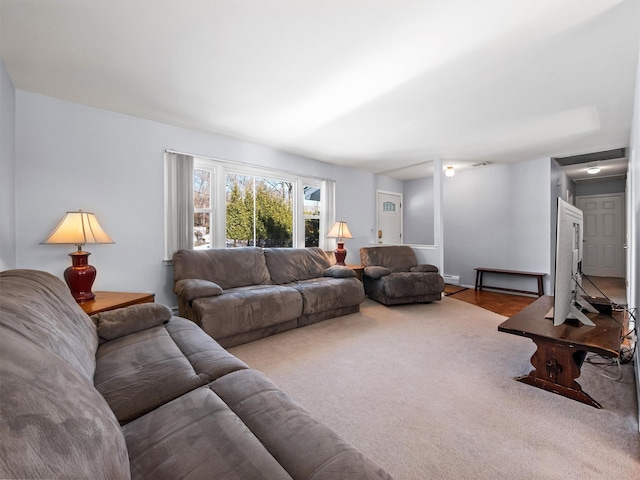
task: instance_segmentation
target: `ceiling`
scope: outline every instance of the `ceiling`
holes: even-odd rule
[[[314,159],[403,179],[418,178],[427,175],[435,157],[460,170],[483,162],[502,163],[574,155],[625,147],[629,141],[639,44],[640,0],[157,0],[0,0],[0,53],[15,88],[187,128],[233,136]]]

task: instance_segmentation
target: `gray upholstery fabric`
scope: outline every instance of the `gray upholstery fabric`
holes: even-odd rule
[[[168,309],[159,305],[133,306],[95,316],[110,339],[97,346],[97,326],[81,311],[60,279],[42,272],[14,271],[0,275],[0,478],[159,479],[276,479],[309,478],[320,479],[388,478],[387,474],[328,429],[314,420],[266,379],[229,353],[192,322],[175,316],[167,319]],[[293,288],[262,285],[257,289],[279,288],[295,295],[302,309],[302,296]],[[97,359],[89,362],[85,357],[97,347]],[[211,385],[219,386],[225,398],[212,391]],[[337,280],[346,282],[358,280],[324,278],[324,283]],[[95,364],[95,387],[93,375],[87,375]]]
[[[280,285],[313,278],[322,277],[324,271],[331,266],[329,258],[323,250],[317,247],[310,247],[302,249],[282,248],[268,248],[264,250],[266,264],[270,274],[272,283]]]
[[[56,277],[45,272],[30,270],[8,270],[0,273],[0,291],[2,298],[0,305],[0,326],[15,331],[44,349],[67,361],[89,381],[93,379],[95,367],[95,354],[98,343],[98,335],[93,321],[84,312],[73,298],[66,284]]]
[[[206,280],[196,279],[184,279],[175,283],[174,292],[180,297],[189,302],[196,298],[199,298],[219,295],[223,293],[223,289],[215,283]]]
[[[176,479],[191,480],[207,480],[218,478],[242,480],[247,479],[292,479],[269,453],[255,436],[216,394],[205,386],[189,393],[126,425],[123,429],[130,455],[132,479],[137,480],[172,480]]]
[[[302,314],[307,315],[331,310],[340,307],[359,305],[364,299],[364,291],[361,282],[355,278],[340,278],[321,277],[289,284],[301,294],[303,301],[303,310]]]
[[[314,322],[357,311],[364,298],[363,285],[355,279],[356,274],[352,269],[342,266],[331,266],[329,257],[321,248],[313,247],[300,249],[282,248],[270,248],[262,250],[255,248],[215,249],[199,251],[179,251],[174,256],[175,281],[174,290],[177,294],[180,314],[194,322],[226,348]],[[257,263],[269,276],[268,286],[264,284],[265,276],[233,273],[233,282],[218,278],[219,272],[230,272],[247,268],[247,263]],[[254,284],[245,284],[251,280],[256,280]],[[189,274],[198,275],[190,280]],[[231,284],[243,285],[234,288]]]
[[[97,367],[95,377],[95,386],[104,397],[120,422],[126,423],[189,391],[207,383],[221,375],[237,369],[247,368],[245,364],[225,351],[194,324],[175,316],[166,327],[160,326],[151,328],[122,337],[100,345],[97,354]],[[190,352],[186,356],[183,350]]]
[[[174,271],[174,280],[193,279],[207,280],[215,283],[225,290],[231,288],[252,285],[267,285],[271,283],[262,249],[255,247],[242,247],[230,249],[180,250],[173,255]]]
[[[348,267],[339,265],[335,265],[323,271],[323,276],[328,277],[341,278],[356,277],[356,272],[352,269]]]
[[[440,300],[444,287],[444,279],[439,275],[437,267],[430,265],[417,265],[415,254],[409,246],[377,246],[375,247],[365,247],[360,249],[361,262],[364,266],[363,282],[365,291],[370,298],[386,305],[391,305],[409,303],[426,303]]]
[[[417,265],[417,261],[414,253],[411,247],[407,246],[376,246],[374,247],[365,247],[360,249],[361,264],[366,267],[369,266],[382,266],[387,268],[394,272],[399,272],[408,271],[413,267]]]
[[[126,446],[115,417],[102,396],[92,387],[98,338],[94,323],[80,308],[63,282],[52,274],[31,270],[11,270],[0,273],[0,453],[0,478],[130,478]]]
[[[380,266],[366,266],[363,273],[369,277],[374,279],[378,279],[384,276],[392,273],[390,269]]]
[[[221,296],[194,299],[192,304],[197,316],[197,323],[210,335],[215,339],[229,337],[236,334],[270,326],[285,322],[296,318],[302,314],[302,299],[295,289],[278,285],[260,285],[226,290]]]
[[[211,387],[252,432],[280,464],[296,479],[332,480],[339,479],[349,480],[353,479],[390,478],[379,466],[366,458],[350,444],[339,437],[329,429],[312,418],[309,413],[284,394],[272,382],[259,372],[252,370],[245,370],[232,373],[212,382]]]
[[[168,321],[172,314],[170,309],[166,305],[151,303],[147,303],[100,313],[92,316],[97,325],[99,337],[106,340],[110,340],[153,327],[160,325]]]
[[[420,264],[414,267],[411,267],[410,271],[413,272],[429,272],[438,273],[439,271],[437,267],[433,265],[424,264]]]

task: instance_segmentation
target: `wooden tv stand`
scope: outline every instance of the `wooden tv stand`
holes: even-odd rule
[[[598,408],[602,408],[600,404],[587,394],[575,380],[580,374],[580,369],[588,351],[610,357],[618,357],[622,340],[622,313],[615,313],[616,319],[604,314],[588,314],[596,326],[592,327],[569,321],[559,326],[554,326],[553,321],[544,317],[553,305],[554,298],[550,296],[543,296],[498,326],[498,331],[531,338],[538,348],[530,360],[534,368],[528,375],[516,378],[516,380],[550,391]]]

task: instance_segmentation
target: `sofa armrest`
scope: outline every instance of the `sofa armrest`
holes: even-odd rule
[[[437,267],[433,265],[425,264],[420,264],[416,266],[415,266],[410,269],[411,272],[429,272],[438,273],[439,271]]]
[[[99,337],[105,340],[112,340],[133,333],[164,324],[171,318],[172,314],[171,310],[165,305],[153,303],[146,303],[104,312],[93,315],[92,318],[97,325],[97,330]]]
[[[363,274],[374,279],[379,279],[384,276],[391,274],[392,272],[391,270],[385,267],[379,266],[365,266]]]
[[[194,299],[204,297],[217,296],[223,293],[223,289],[216,283],[200,279],[184,279],[177,282],[174,287],[174,292],[183,299],[188,302],[190,302]]]
[[[356,277],[356,272],[352,269],[346,266],[336,265],[326,269],[323,273],[323,277],[345,278],[352,277]]]

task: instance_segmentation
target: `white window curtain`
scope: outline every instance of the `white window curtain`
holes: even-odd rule
[[[194,216],[193,199],[193,179],[194,157],[187,155],[166,151],[165,156],[165,241],[164,262],[171,262],[173,254],[180,249],[193,249]]]
[[[321,236],[319,244],[322,249],[326,251],[334,251],[336,247],[335,239],[330,239],[326,237],[335,222],[335,181],[329,180],[323,180],[321,188],[321,194],[320,207],[321,215],[320,236]]]

